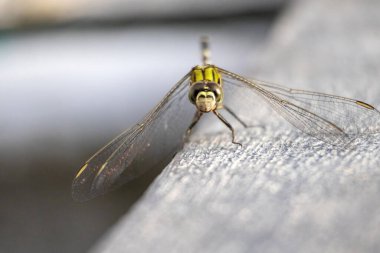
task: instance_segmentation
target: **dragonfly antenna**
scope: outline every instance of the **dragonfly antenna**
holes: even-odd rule
[[[207,36],[203,36],[201,37],[201,41],[202,59],[203,65],[207,65],[211,63],[210,60],[210,54],[211,56],[209,45],[209,37]]]

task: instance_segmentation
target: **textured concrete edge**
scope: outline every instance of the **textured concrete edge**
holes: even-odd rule
[[[241,181],[237,184],[233,183],[232,177],[228,174],[229,181],[225,183],[225,177],[218,177],[218,173],[231,173],[225,172],[212,173],[219,167],[207,155],[219,155],[225,162],[232,158],[227,153],[235,157],[242,155],[231,149],[226,152],[221,148],[211,151],[217,145],[227,145],[228,135],[224,134],[214,140],[200,141],[195,140],[186,147],[157,179],[129,216],[125,217],[97,247],[95,252],[122,252],[122,249],[149,251],[155,249],[164,251],[179,250],[186,252],[193,252],[197,251],[212,252],[229,249],[235,252],[247,252],[253,247],[270,252],[293,252],[301,249],[311,252],[319,252],[324,250],[336,252],[346,252],[348,248],[359,252],[376,252],[379,246],[375,239],[379,233],[377,226],[380,221],[378,210],[379,174],[377,170],[380,164],[377,155],[379,146],[377,134],[359,143],[356,151],[348,152],[340,152],[313,141],[309,142],[307,137],[295,131],[275,131],[268,129],[270,134],[260,137],[250,130],[242,132],[257,137],[250,150],[259,151],[264,166],[267,170],[254,171],[258,173],[251,187],[258,187],[252,193],[241,171],[235,174]],[[237,186],[246,191],[244,196],[253,203],[243,203],[236,201]],[[186,162],[193,162],[187,176],[182,174],[181,169],[187,168]],[[273,69],[274,63],[269,62],[277,57],[269,56],[265,67]],[[248,222],[252,222],[253,217],[257,220],[256,228],[243,226]],[[357,236],[359,227],[369,236]],[[284,72],[279,71],[277,75],[281,78],[288,78]],[[350,69],[336,69],[337,75],[341,74]],[[196,167],[202,165],[212,171],[203,171]],[[286,56],[281,50],[281,46],[276,49],[279,55]],[[290,60],[289,67],[294,67],[296,60]],[[204,236],[211,228],[214,235]],[[225,220],[232,217],[236,218],[232,223]],[[275,231],[268,231],[271,226],[276,227]],[[232,215],[235,211],[239,213],[238,218]],[[233,233],[238,233],[241,238],[235,238]],[[290,147],[294,152],[299,151],[299,155],[289,151]],[[185,209],[189,204],[193,210]],[[293,43],[294,38],[285,43]],[[188,242],[178,242],[181,238]],[[311,76],[304,76],[307,81]],[[236,208],[230,207],[233,202]],[[241,161],[249,159],[245,156]],[[145,245],[141,239],[147,240]],[[300,7],[296,6],[298,14]],[[212,175],[208,180],[206,175]],[[218,201],[209,203],[213,199]],[[297,183],[292,182],[297,178]],[[267,235],[262,234],[267,230]]]

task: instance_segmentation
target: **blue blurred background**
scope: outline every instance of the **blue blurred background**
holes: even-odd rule
[[[77,170],[96,150],[123,130],[139,121],[191,67],[201,62],[199,40],[201,34],[210,36],[213,62],[225,68],[242,74],[249,73],[255,66],[255,60],[264,44],[274,20],[286,5],[284,0],[233,0],[218,1],[214,0],[192,1],[166,0],[155,1],[119,0],[75,0],[0,0],[0,235],[0,252],[84,252],[124,214],[145,190],[155,175],[150,175],[107,195],[85,203],[75,203],[71,198],[71,182]]]

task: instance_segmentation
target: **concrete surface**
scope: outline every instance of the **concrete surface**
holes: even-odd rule
[[[93,249],[93,252],[380,252],[380,222],[380,135],[376,134],[358,141],[353,149],[341,150],[302,134],[273,113],[265,120],[265,124],[248,129],[238,131],[238,138],[245,147],[239,148],[231,144],[229,132],[211,135],[196,134],[155,181],[130,213],[126,214]],[[380,17],[378,13],[380,3],[375,1],[357,1],[353,0],[337,1],[296,1],[279,20],[265,51],[252,64],[257,67],[252,71],[259,79],[279,82],[288,86],[328,92],[357,98],[379,106],[380,89],[378,83],[380,76]]]

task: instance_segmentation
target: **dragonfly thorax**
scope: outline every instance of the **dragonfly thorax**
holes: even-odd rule
[[[209,112],[221,107],[223,99],[223,91],[221,81],[221,76],[218,71],[216,67],[212,65],[208,65],[204,66],[197,66],[193,68],[191,75],[191,80],[189,94],[189,98],[191,102],[195,105],[199,111],[204,112]]]
[[[213,82],[217,84],[222,85],[222,83],[221,76],[218,70],[214,65],[212,65],[198,66],[200,65],[193,67],[191,74],[191,83],[196,83],[202,81],[204,81]]]

